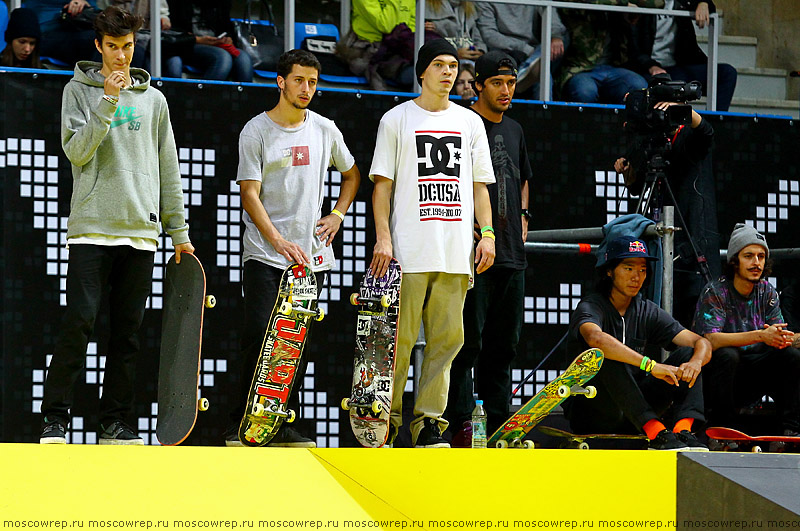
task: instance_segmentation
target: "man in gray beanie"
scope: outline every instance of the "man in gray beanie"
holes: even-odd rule
[[[466,292],[474,272],[481,273],[493,264],[495,251],[491,204],[487,184],[495,182],[489,146],[483,123],[477,114],[449,101],[458,70],[457,50],[444,39],[428,41],[419,51],[416,71],[422,87],[421,95],[388,111],[381,119],[369,178],[374,181],[373,206],[377,239],[370,268],[376,277],[383,277],[393,256],[404,269],[396,347],[394,383],[389,438],[387,444],[391,445],[402,423],[402,399],[409,369],[411,352],[423,321],[427,342],[411,427],[413,445],[419,447],[449,447],[442,435],[448,424],[443,415],[447,401],[451,363],[464,342],[462,313]],[[474,248],[473,219],[482,227],[479,241]]]
[[[708,417],[713,424],[733,427],[736,408],[749,405],[768,393],[776,402],[785,435],[797,435],[800,430],[800,352],[797,348],[799,336],[788,330],[780,308],[777,290],[764,278],[771,272],[768,245],[765,236],[750,226],[740,223],[734,227],[728,246],[725,276],[706,285],[697,304],[693,326],[696,332],[709,339],[714,349],[711,362],[706,369],[704,387]]]

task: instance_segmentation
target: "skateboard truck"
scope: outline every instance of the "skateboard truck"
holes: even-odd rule
[[[315,310],[311,310],[307,309],[300,304],[295,302],[290,296],[286,301],[282,302],[278,312],[283,315],[290,315],[293,313],[300,315],[306,315],[313,316],[316,321],[321,321],[325,316],[324,310],[322,308],[318,308]]]
[[[389,296],[385,294],[380,297],[360,297],[358,293],[352,293],[350,297],[350,303],[355,306],[362,305],[376,305],[378,304],[384,309],[388,308],[391,304],[391,300]]]
[[[369,402],[360,402],[354,401],[348,397],[342,398],[341,406],[343,410],[348,411],[352,408],[367,409],[371,410],[376,415],[380,414],[383,409],[382,404],[376,400]]]
[[[591,386],[583,387],[579,385],[574,385],[570,387],[566,385],[560,385],[557,391],[558,396],[562,398],[566,398],[573,395],[584,395],[588,398],[593,398],[597,395],[597,391],[595,387]]]
[[[257,402],[253,404],[251,412],[253,416],[259,417],[263,416],[266,411],[277,416],[284,417],[286,422],[291,423],[295,420],[296,416],[294,410],[283,410],[274,405],[266,407],[262,404]]]

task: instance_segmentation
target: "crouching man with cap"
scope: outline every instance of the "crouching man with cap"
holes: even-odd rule
[[[800,336],[789,331],[782,315],[777,291],[765,278],[771,271],[768,246],[765,237],[750,226],[740,223],[735,226],[728,245],[725,276],[706,285],[697,303],[693,328],[709,340],[714,350],[712,363],[708,367],[705,392],[711,419],[715,425],[732,427],[735,408],[750,404],[768,394],[776,401],[785,435],[797,435],[800,430],[800,352],[797,348]]]
[[[571,356],[589,348],[600,348],[605,355],[604,364],[591,383],[598,389],[595,399],[571,398],[565,402],[565,412],[575,433],[631,433],[641,429],[650,441],[650,449],[671,450],[708,451],[692,432],[693,422],[705,422],[701,370],[711,357],[711,345],[708,340],[684,328],[681,324],[651,301],[643,299],[640,292],[648,276],[648,264],[658,259],[649,255],[645,241],[625,236],[609,242],[606,253],[598,258],[596,292],[583,297],[573,314],[569,325],[567,349]],[[659,356],[659,348],[667,348],[678,346],[662,364],[651,358]]]

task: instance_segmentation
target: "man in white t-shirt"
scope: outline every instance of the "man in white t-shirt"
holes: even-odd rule
[[[279,102],[274,108],[251,119],[241,131],[239,143],[240,159],[237,178],[244,210],[243,261],[244,318],[241,359],[241,380],[231,398],[234,405],[230,420],[234,423],[225,434],[226,446],[240,445],[236,436],[236,429],[243,415],[249,386],[284,269],[291,263],[308,264],[316,274],[318,290],[323,287],[325,274],[334,264],[333,250],[330,246],[358,190],[360,174],[339,130],[333,122],[307,108],[315,92],[321,65],[311,53],[301,50],[290,50],[279,57],[277,82],[280,92]],[[322,217],[325,178],[331,164],[342,173],[342,182],[339,197],[333,211]],[[314,447],[315,443],[284,424],[271,441],[269,446]],[[289,397],[288,407],[299,411],[297,383]],[[306,364],[304,356],[295,375],[295,382],[303,382]]]
[[[457,76],[458,62],[456,49],[442,38],[427,43],[420,49],[416,69],[422,88],[421,95],[390,110],[381,118],[370,175],[374,182],[373,205],[377,239],[370,268],[378,277],[385,273],[394,255],[403,269],[390,432],[387,444],[391,445],[402,423],[402,397],[407,379],[411,352],[419,332],[420,322],[424,324],[427,345],[422,366],[417,368],[420,378],[411,431],[413,444],[418,447],[449,447],[441,435],[448,425],[442,417],[447,403],[450,366],[463,343],[462,310],[467,289],[473,274],[473,249],[477,273],[482,273],[493,264],[495,252],[490,199],[486,184],[495,182],[485,129],[478,115],[449,101],[448,97]],[[477,248],[473,248],[473,222],[477,217],[482,235]]]

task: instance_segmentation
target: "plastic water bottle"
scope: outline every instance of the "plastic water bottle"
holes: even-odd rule
[[[476,400],[476,405],[472,412],[472,448],[487,448],[487,417],[484,409],[482,400]]]

